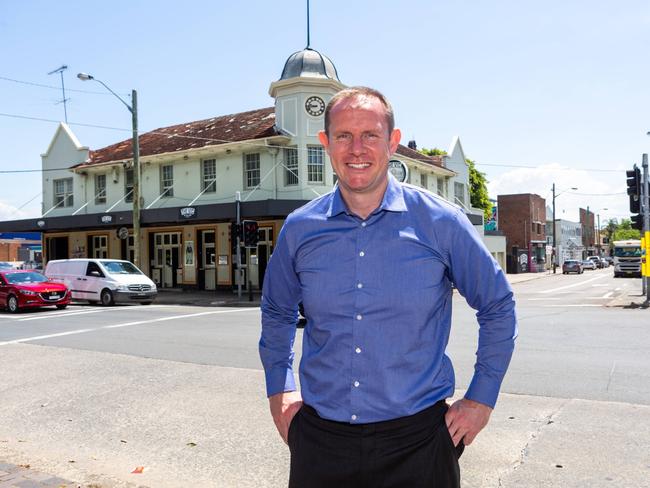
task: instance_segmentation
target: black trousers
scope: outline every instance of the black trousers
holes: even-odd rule
[[[289,488],[460,488],[460,473],[458,460],[464,448],[461,442],[458,447],[454,446],[444,420],[444,415],[449,407],[442,401],[412,416],[387,421],[368,424],[352,424],[336,422],[320,418],[312,407],[304,405],[291,422],[288,435],[291,458]]]

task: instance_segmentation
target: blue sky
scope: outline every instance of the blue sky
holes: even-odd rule
[[[413,138],[419,146],[447,148],[454,134],[460,136],[466,153],[487,176],[492,198],[501,193],[534,192],[549,200],[553,181],[559,190],[577,185],[578,192],[567,191],[557,199],[558,217],[577,219],[578,207],[588,205],[604,219],[628,215],[624,170],[641,161],[641,153],[650,151],[650,114],[650,69],[647,60],[650,32],[650,4],[646,1],[441,1],[375,1],[311,0],[311,46],[333,59],[343,83],[369,85],[384,91],[391,100],[406,141]],[[273,105],[267,89],[279,76],[287,56],[306,46],[306,1],[289,0],[233,2],[211,1],[170,2],[165,1],[57,2],[51,1],[0,1],[0,171],[37,169],[56,128],[56,123],[23,118],[62,120],[61,91],[7,80],[59,87],[60,77],[46,74],[64,64],[70,68],[64,73],[68,102],[68,121],[81,143],[95,149],[129,137],[130,113],[98,84],[76,79],[81,70],[97,76],[122,95],[138,89],[140,131]],[[0,174],[0,218],[23,218],[40,214],[40,173],[36,173]],[[122,131],[86,127],[77,124],[98,125],[126,129]]]

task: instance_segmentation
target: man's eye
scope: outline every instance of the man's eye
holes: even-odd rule
[[[345,142],[351,139],[349,134],[341,134],[336,136],[336,140],[340,142]]]

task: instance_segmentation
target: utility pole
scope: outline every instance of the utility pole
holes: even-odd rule
[[[558,262],[557,250],[556,243],[557,245],[556,230],[556,217],[555,196],[556,198],[555,189],[555,183],[553,183],[552,190],[552,203],[553,223],[552,227],[553,237],[553,273],[556,274],[557,260]]]
[[[133,138],[132,142],[133,150],[133,216],[134,259],[134,263],[136,267],[140,268],[140,175],[139,147],[138,126],[137,97],[137,92],[134,88],[132,91],[132,103],[131,107],[132,119],[132,128]]]

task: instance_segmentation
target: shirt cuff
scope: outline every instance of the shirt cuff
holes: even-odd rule
[[[292,368],[277,368],[270,371],[266,372],[266,385],[267,397],[283,392],[295,391],[297,390]]]
[[[496,384],[494,380],[483,376],[479,376],[475,375],[472,380],[470,385],[465,394],[465,398],[484,404],[492,408],[495,407],[500,387],[500,382]]]

